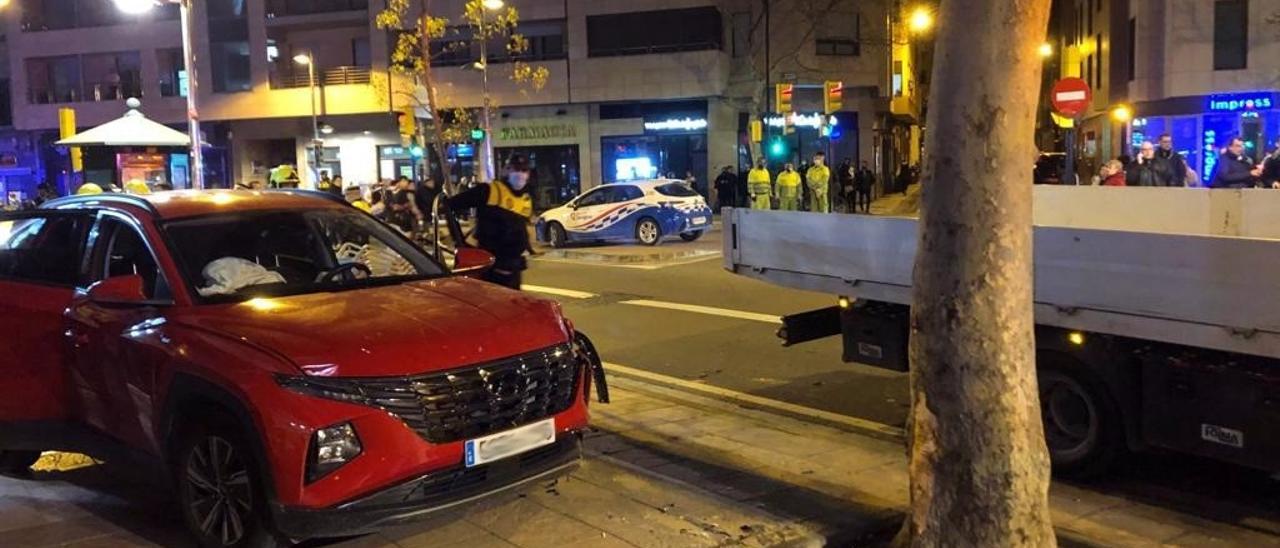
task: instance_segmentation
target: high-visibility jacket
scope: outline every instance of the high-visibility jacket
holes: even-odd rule
[[[827,193],[828,187],[830,176],[830,171],[828,167],[824,165],[815,165],[810,167],[806,174],[806,180],[808,188],[815,193]]]
[[[799,172],[794,171],[783,171],[778,174],[776,181],[778,196],[798,196],[800,188],[801,181]]]
[[[767,169],[759,168],[752,168],[748,174],[748,189],[750,193],[757,196],[764,195],[766,196],[772,193],[771,177]]]

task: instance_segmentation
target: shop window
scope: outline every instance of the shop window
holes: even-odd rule
[[[591,16],[587,18],[588,57],[596,57],[634,55],[716,49],[722,49],[722,19],[718,8],[709,6],[695,8],[637,12]]]
[[[1214,70],[1237,70],[1246,68],[1247,64],[1248,37],[1247,26],[1248,0],[1216,0],[1214,7]]]
[[[856,56],[860,55],[860,49],[859,44],[856,40],[848,39],[832,39],[819,39],[815,40],[815,54],[822,56]]]

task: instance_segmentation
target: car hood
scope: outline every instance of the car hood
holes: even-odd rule
[[[513,356],[566,342],[569,336],[556,303],[490,284],[462,278],[448,278],[381,287],[254,300],[235,304],[200,306],[172,320],[217,333],[276,352],[292,361],[303,373],[316,376],[353,377],[401,376],[441,371]]]

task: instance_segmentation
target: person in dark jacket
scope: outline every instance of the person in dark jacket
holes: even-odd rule
[[[1277,138],[1275,144],[1275,150],[1264,159],[1261,177],[1262,187],[1267,188],[1280,189],[1280,138]]]
[[[1153,166],[1157,181],[1157,186],[1176,187],[1182,187],[1186,186],[1188,168],[1184,158],[1177,152],[1173,150],[1173,144],[1171,134],[1161,134],[1158,140],[1158,146],[1155,151]]]
[[[1149,141],[1143,141],[1140,147],[1139,155],[1126,169],[1126,186],[1158,186],[1158,179],[1155,167],[1155,146]]]
[[[834,171],[835,178],[838,185],[837,191],[835,195],[839,196],[839,200],[844,203],[844,208],[846,212],[851,213],[855,212],[854,197],[855,197],[854,178],[854,169],[852,162],[849,158],[845,158]]]
[[[528,268],[524,255],[526,251],[532,252],[528,229],[533,207],[528,185],[530,169],[526,159],[520,155],[513,155],[508,162],[504,180],[477,184],[468,190],[448,199],[448,206],[455,210],[476,208],[476,225],[475,234],[479,247],[493,254],[496,259],[494,266],[484,274],[484,280],[514,289],[521,289],[522,272]]]
[[[864,213],[870,213],[870,207],[872,199],[872,193],[876,180],[874,172],[870,169],[867,161],[862,161],[855,175],[855,191],[856,195],[854,200],[855,212],[860,209]]]
[[[1256,184],[1257,179],[1262,173],[1262,168],[1254,165],[1250,159],[1244,155],[1244,142],[1239,138],[1233,138],[1227,149],[1220,157],[1217,164],[1211,186],[1213,188],[1253,188]]]
[[[734,172],[732,166],[724,166],[721,172],[714,181],[714,185],[717,195],[718,209],[737,206],[737,186],[738,177]]]

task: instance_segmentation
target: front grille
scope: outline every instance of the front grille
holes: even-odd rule
[[[565,411],[572,405],[576,393],[579,368],[569,345],[562,345],[491,363],[440,373],[392,379],[361,379],[356,381],[366,403],[386,410],[399,418],[422,437],[433,443],[447,443],[481,436],[530,423]]]

